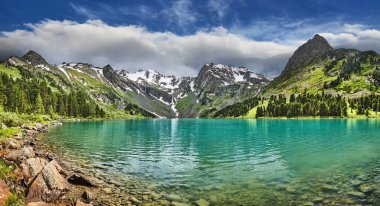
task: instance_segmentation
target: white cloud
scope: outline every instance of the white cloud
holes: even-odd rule
[[[194,34],[180,36],[170,32],[152,32],[138,26],[111,26],[99,20],[94,20],[81,23],[70,21],[58,21],[49,20],[36,24],[28,24],[29,30],[17,30],[10,32],[2,32],[0,36],[0,57],[5,58],[11,55],[22,55],[30,49],[37,51],[51,63],[58,64],[62,62],[84,62],[91,63],[97,66],[103,66],[109,63],[116,69],[125,68],[130,71],[134,71],[138,69],[154,69],[164,74],[171,74],[183,76],[195,76],[203,65],[210,62],[226,64],[237,66],[245,66],[256,72],[274,76],[280,73],[290,56],[296,48],[316,33],[323,35],[336,48],[354,48],[362,50],[371,50],[380,51],[380,31],[368,28],[362,25],[356,25],[332,23],[336,31],[325,25],[306,26],[302,22],[292,27],[296,33],[290,31],[282,33],[281,36],[273,36],[273,40],[267,40],[257,41],[236,33],[236,29],[230,30],[223,27],[218,27],[207,30],[201,30]],[[247,34],[243,30],[241,34]],[[259,24],[258,28],[262,28]]]
[[[272,75],[277,74],[290,54],[296,48],[292,46],[286,46],[267,41],[261,42],[252,40],[240,35],[232,34],[222,27],[215,28],[210,31],[201,31],[191,35],[181,36],[168,32],[150,32],[142,27],[132,26],[110,26],[101,21],[89,21],[85,23],[80,23],[69,21],[56,21],[49,20],[36,24],[29,24],[30,30],[17,30],[10,32],[3,32],[0,38],[0,54],[8,56],[13,54],[21,55],[30,49],[37,51],[52,63],[58,64],[64,61],[69,62],[86,62],[101,66],[109,63],[118,69],[126,68],[130,71],[141,69],[155,69],[165,74],[172,74],[184,76],[195,76],[203,65],[210,62],[221,63],[251,68],[255,71]]]

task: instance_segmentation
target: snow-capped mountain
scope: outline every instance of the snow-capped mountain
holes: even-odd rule
[[[196,88],[201,88],[205,86],[211,82],[215,83],[219,83],[221,85],[227,86],[235,84],[245,83],[250,85],[261,84],[265,84],[272,80],[264,75],[255,73],[251,71],[244,67],[236,67],[220,64],[211,64],[213,63],[204,65],[200,72],[195,81]]]
[[[171,91],[180,88],[181,83],[182,83],[188,79],[188,77],[181,77],[179,78],[172,75],[168,76],[165,76],[161,74],[154,70],[149,69],[151,70],[140,70],[136,72],[132,73],[129,73],[129,72],[125,70],[121,70],[117,71],[118,74],[130,80],[140,84],[147,85],[156,86],[166,91]]]
[[[258,94],[261,90],[263,86],[267,85],[272,79],[264,75],[257,74],[243,67],[236,67],[225,65],[212,63],[204,65],[196,77],[177,77],[172,75],[166,76],[154,70],[141,70],[131,73],[125,70],[115,70],[109,65],[102,67],[98,67],[85,63],[63,63],[59,65],[50,65],[40,54],[30,50],[27,54],[20,58],[13,56],[8,61],[11,65],[25,66],[38,72],[45,72],[52,73],[60,77],[59,81],[63,81],[62,85],[69,86],[76,85],[85,90],[95,99],[106,104],[112,104],[122,109],[126,103],[134,104],[146,111],[159,117],[198,117],[203,112],[208,111],[217,111],[235,102],[240,101]]]
[[[199,108],[207,108],[212,107],[217,109],[235,102],[257,94],[263,86],[272,80],[265,75],[257,74],[243,67],[235,67],[219,64],[214,64],[210,63],[203,66],[197,77],[176,77],[172,75],[168,76],[163,75],[154,70],[141,70],[131,73],[125,70],[120,70],[116,72],[125,79],[133,82],[140,87],[141,93],[153,98],[153,101],[159,102],[168,106],[175,117],[197,117],[201,111]],[[219,100],[227,97],[226,101]]]

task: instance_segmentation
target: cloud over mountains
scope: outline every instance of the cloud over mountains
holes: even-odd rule
[[[208,30],[201,30],[193,34],[179,35],[169,32],[152,32],[141,26],[111,26],[99,20],[92,20],[82,23],[71,21],[62,21],[46,20],[39,23],[27,25],[29,29],[2,32],[0,38],[0,52],[2,60],[10,55],[21,55],[30,49],[37,51],[51,63],[58,64],[62,62],[87,62],[99,66],[110,64],[117,69],[125,69],[132,71],[139,69],[154,69],[164,74],[172,74],[182,76],[195,76],[203,64],[211,62],[247,67],[258,73],[263,73],[274,76],[280,73],[288,58],[299,45],[310,37],[303,37],[289,41],[282,39],[257,41],[244,35],[227,29],[223,27],[218,27]],[[371,49],[380,52],[380,30],[369,29],[362,25],[341,25],[337,33],[320,31],[314,31],[326,37],[334,47],[351,47],[363,50]]]

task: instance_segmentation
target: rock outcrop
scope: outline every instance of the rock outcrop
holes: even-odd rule
[[[299,47],[290,58],[281,74],[281,76],[286,76],[290,74],[303,64],[307,63],[309,60],[317,56],[333,50],[333,48],[328,42],[325,38],[317,34],[313,37],[313,38],[309,40],[304,44]]]

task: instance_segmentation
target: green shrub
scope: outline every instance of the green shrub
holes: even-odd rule
[[[22,197],[22,196],[15,194],[12,193],[7,199],[5,205],[8,206],[22,206],[24,201]]]
[[[0,160],[0,179],[5,179],[10,172],[11,172],[11,168],[10,170],[9,166],[7,166],[3,160]]]
[[[20,129],[16,128],[9,128],[5,129],[0,129],[0,139],[8,138],[12,138],[14,134],[15,134],[20,132]]]

